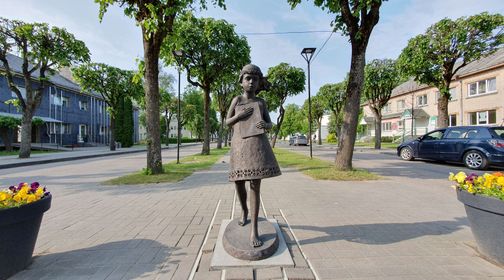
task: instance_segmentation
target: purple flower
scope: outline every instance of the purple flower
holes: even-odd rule
[[[31,182],[31,187],[32,189],[36,189],[41,185],[37,182],[34,182],[32,184]]]
[[[21,190],[21,189],[25,183],[23,182],[22,182],[18,184],[17,190]]]
[[[16,191],[16,187],[14,186],[10,186],[9,189],[10,191],[15,192]]]
[[[473,184],[475,179],[479,176],[478,175],[474,173],[471,173],[470,175],[466,177],[465,181],[468,183],[469,183]]]

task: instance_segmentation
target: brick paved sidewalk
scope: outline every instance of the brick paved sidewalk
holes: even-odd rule
[[[315,181],[293,169],[283,169],[283,176],[263,180],[262,195],[268,217],[278,218],[289,244],[297,267],[283,270],[279,268],[255,270],[226,270],[225,279],[282,279],[285,275],[290,279],[315,279],[307,263],[311,263],[319,279],[504,279],[504,270],[480,258],[473,248],[474,244],[463,207],[456,199],[452,189],[432,186],[427,182],[422,185],[396,180],[384,180],[368,182],[349,182]],[[222,279],[221,271],[209,271],[209,261],[221,220],[230,218],[232,212],[234,188],[227,180],[227,157],[210,170],[199,172],[179,183],[148,186],[90,186],[54,199],[52,209],[45,214],[35,253],[35,262],[27,269],[11,279],[188,279],[201,247],[204,251],[193,279]],[[288,230],[288,222],[302,246],[298,248]],[[209,225],[211,229],[206,244],[202,244]],[[220,201],[213,226],[209,224]]]

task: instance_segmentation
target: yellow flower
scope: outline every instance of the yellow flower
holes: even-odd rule
[[[27,203],[30,203],[38,200],[36,196],[33,194],[29,194],[26,199]]]
[[[458,172],[454,177],[454,179],[458,182],[456,183],[462,184],[464,183],[467,176],[464,172]]]
[[[39,189],[38,187],[35,193],[36,196],[40,198],[41,197],[45,194],[44,193],[43,188],[39,187]]]
[[[11,194],[6,192],[2,192],[4,191],[0,192],[0,201],[5,201],[11,198]]]
[[[497,184],[501,186],[502,187],[504,187],[504,177],[498,177],[497,180]]]
[[[475,189],[474,189],[472,184],[468,184],[467,192],[468,191],[470,193],[475,193],[476,192]]]

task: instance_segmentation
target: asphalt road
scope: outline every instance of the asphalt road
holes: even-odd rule
[[[353,164],[353,168],[363,168],[380,175],[394,177],[417,179],[447,179],[450,172],[455,172],[463,171],[468,174],[473,173],[480,174],[486,171],[477,171],[466,168],[463,164],[450,163],[416,159],[412,161],[406,161],[402,160],[396,155],[396,151],[391,149],[383,149],[379,151],[373,149],[356,147],[354,151]],[[332,145],[315,145],[313,147],[313,156],[330,161],[334,161],[336,154],[336,146]],[[280,143],[279,147],[286,148],[290,150],[303,153],[309,156],[309,146],[289,146],[284,143]],[[504,168],[492,168],[485,172],[503,170]]]

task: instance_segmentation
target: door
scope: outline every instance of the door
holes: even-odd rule
[[[440,141],[439,148],[439,153],[440,159],[444,160],[453,161],[459,161],[460,157],[464,150],[464,148],[468,140],[466,136],[468,128],[451,128],[446,131],[444,138]]]
[[[81,143],[85,142],[85,139],[87,135],[87,125],[83,124],[80,124],[79,127],[78,142]]]
[[[441,139],[443,138],[444,132],[446,130],[437,130],[435,131],[434,131],[424,135],[421,139],[418,144],[418,157],[422,158],[435,159],[439,159],[439,151],[438,151]]]

